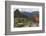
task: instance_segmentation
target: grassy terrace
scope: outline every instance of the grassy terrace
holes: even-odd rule
[[[30,18],[14,18],[14,27],[23,27],[29,25],[31,25],[32,21],[32,19]]]

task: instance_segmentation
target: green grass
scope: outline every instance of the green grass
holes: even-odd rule
[[[32,23],[32,19],[30,18],[14,18],[14,22],[16,26],[16,27],[20,27],[31,24]]]

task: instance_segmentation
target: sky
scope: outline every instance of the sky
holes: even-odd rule
[[[14,8],[16,9],[14,10],[19,9],[19,11],[24,12],[28,12],[39,11],[39,9],[37,8]]]

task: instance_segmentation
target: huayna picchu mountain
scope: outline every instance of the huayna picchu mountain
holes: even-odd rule
[[[22,14],[17,8],[14,12],[14,17],[17,18],[27,18],[27,16]]]

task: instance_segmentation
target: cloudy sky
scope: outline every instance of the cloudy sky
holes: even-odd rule
[[[28,12],[39,11],[39,9],[37,8],[17,8],[14,10],[19,9],[19,11],[24,12]]]

